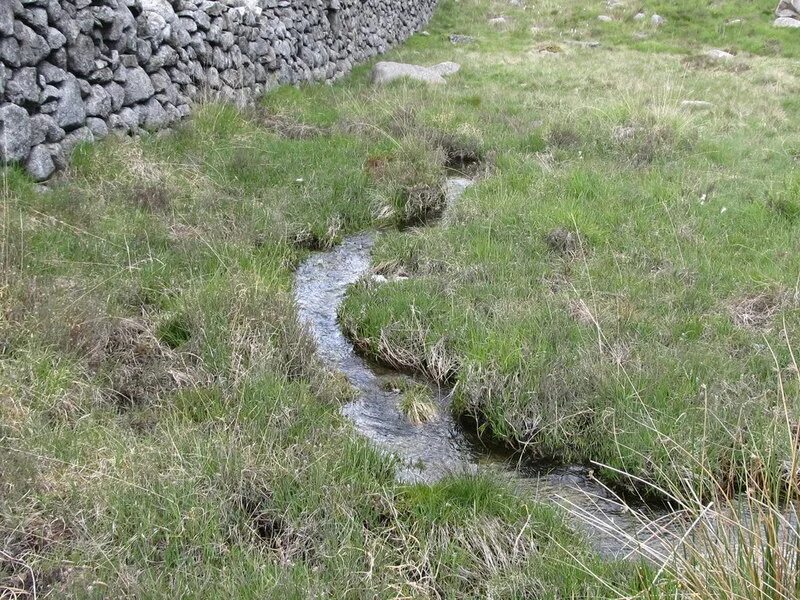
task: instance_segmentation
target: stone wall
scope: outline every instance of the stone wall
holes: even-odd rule
[[[22,163],[34,178],[41,181],[65,165],[72,150],[79,142],[97,140],[115,131],[130,134],[167,127],[189,114],[192,103],[213,96],[241,102],[279,84],[336,79],[358,63],[407,38],[428,21],[438,0],[0,0],[0,164]]]

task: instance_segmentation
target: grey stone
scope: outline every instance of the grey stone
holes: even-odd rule
[[[793,18],[800,19],[800,0],[780,0],[780,1],[775,11],[775,17]]]
[[[85,101],[85,107],[87,116],[98,117],[106,117],[112,112],[112,100],[110,95],[102,85],[93,85],[89,95]]]
[[[709,59],[722,61],[727,60],[733,59],[734,55],[730,53],[720,49],[711,49],[704,53]]]
[[[52,116],[44,114],[38,114],[30,118],[31,128],[31,142],[33,145],[40,144],[44,142],[57,142],[64,138],[65,132],[57,123]]]
[[[655,14],[651,16],[651,24],[655,27],[659,27],[665,24],[666,23],[666,19],[658,14]]]
[[[74,42],[67,46],[67,51],[68,63],[70,70],[80,75],[89,75],[95,68],[95,45],[92,39],[88,36],[83,34],[79,34]]]
[[[10,67],[19,67],[21,63],[20,58],[20,49],[19,42],[13,37],[6,36],[4,37],[0,37],[0,60],[1,60]]]
[[[21,105],[32,104],[37,104],[40,100],[41,90],[38,84],[38,77],[36,68],[32,67],[25,67],[16,71],[13,76],[8,82],[6,88],[6,99],[13,103]]]
[[[46,36],[46,41],[51,50],[51,51],[56,50],[62,47],[66,44],[66,37],[58,29],[52,28],[48,28]]]
[[[53,160],[49,148],[42,145],[37,145],[31,151],[24,166],[28,173],[35,181],[40,182],[49,178],[56,171],[56,166]]]
[[[4,0],[3,2],[0,2],[0,35],[11,36],[14,32],[14,13],[12,3]]]
[[[64,153],[68,158],[72,153],[79,144],[94,142],[94,138],[92,133],[88,127],[82,127],[67,134],[60,144]]]
[[[145,70],[140,67],[127,69],[127,77],[124,86],[124,104],[129,105],[147,100],[155,93],[151,80]]]
[[[168,116],[164,108],[159,101],[153,98],[147,102],[143,108],[144,119],[141,125],[148,130],[157,130],[167,125],[169,121]]]
[[[17,20],[14,25],[14,36],[19,45],[19,64],[25,66],[35,66],[46,57],[51,51],[44,37],[36,33],[31,28]]]
[[[137,130],[139,126],[139,117],[138,113],[129,107],[125,107],[116,114],[111,116],[108,123],[114,128],[120,128],[132,132]]]
[[[16,105],[8,103],[0,105],[0,164],[5,164],[22,160],[26,158],[31,146],[31,128],[30,119],[26,110]]]
[[[111,111],[117,111],[124,105],[125,93],[123,87],[117,83],[112,82],[104,86],[104,88],[108,94],[111,100]]]
[[[86,116],[85,109],[81,94],[80,85],[76,77],[70,74],[60,88],[60,98],[58,102],[55,118],[59,126],[66,130],[72,129],[83,124]]]
[[[109,130],[107,125],[104,119],[93,117],[86,118],[86,125],[91,132],[95,140],[99,140],[108,136]]]
[[[452,74],[458,71],[460,66],[455,63],[441,63],[432,67],[426,67],[417,65],[402,63],[382,61],[375,64],[372,71],[371,78],[372,83],[376,85],[382,85],[398,79],[411,79],[421,81],[430,84],[435,84],[440,85],[446,83],[444,76]]]
[[[47,35],[48,21],[47,13],[45,9],[37,7],[31,7],[21,12],[21,18],[37,33],[43,35]]]
[[[46,146],[50,153],[52,159],[55,165],[57,170],[65,169],[68,165],[67,157],[61,144],[50,144]]]
[[[773,26],[780,28],[800,28],[800,19],[798,19],[787,17],[780,17],[774,20]]]

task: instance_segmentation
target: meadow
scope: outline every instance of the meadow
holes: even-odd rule
[[[441,87],[406,81],[374,88],[366,64],[335,84],[278,88],[247,109],[208,102],[175,133],[109,140],[76,150],[70,169],[42,189],[13,167],[2,171],[0,282],[0,597],[466,598],[793,597],[800,577],[783,532],[783,503],[796,493],[800,379],[796,358],[800,333],[800,101],[798,32],[771,28],[772,3],[741,0],[702,6],[691,0],[651,1],[639,21],[640,5],[627,1],[612,9],[604,2],[445,0],[428,28],[386,58],[426,65],[452,59],[463,67]],[[661,569],[640,560],[602,560],[563,510],[537,503],[505,478],[490,474],[454,476],[432,485],[398,484],[393,461],[361,438],[339,411],[354,393],[345,380],[321,367],[313,342],[298,324],[292,298],[293,271],[302,260],[358,231],[381,228],[373,263],[391,282],[355,285],[340,315],[343,328],[365,354],[398,369],[421,373],[455,389],[455,414],[488,441],[517,451],[524,459],[593,464],[600,479],[621,493],[678,506],[691,514],[744,490],[769,528],[729,518],[731,553],[711,559],[702,548]],[[425,226],[440,211],[444,178],[461,170],[477,181],[435,227]],[[472,43],[452,44],[450,34],[473,35]],[[734,55],[720,60],[706,54],[714,47]]]

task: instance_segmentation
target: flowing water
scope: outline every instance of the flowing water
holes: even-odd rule
[[[480,469],[498,470],[509,475],[538,499],[564,505],[578,522],[589,529],[590,538],[600,552],[608,556],[624,556],[640,544],[659,544],[657,537],[645,523],[651,522],[652,512],[646,518],[619,501],[591,476],[591,469],[578,465],[553,467],[534,464],[518,464],[507,456],[487,449],[459,426],[449,410],[450,391],[432,388],[431,392],[438,405],[437,415],[431,420],[421,424],[413,424],[399,408],[401,394],[395,389],[398,377],[411,378],[373,364],[357,354],[351,342],[343,335],[336,315],[349,286],[370,274],[370,257],[377,233],[361,233],[348,238],[339,246],[327,252],[316,253],[300,266],[296,275],[295,295],[301,322],[307,326],[317,342],[319,354],[329,367],[342,373],[358,391],[358,398],[343,408],[343,412],[354,424],[357,430],[385,451],[397,457],[401,464],[399,476],[408,482],[433,482],[448,474],[476,472]],[[459,178],[448,180],[448,206],[456,201],[471,183]]]

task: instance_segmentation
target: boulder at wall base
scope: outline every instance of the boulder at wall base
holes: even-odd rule
[[[31,145],[31,125],[29,116],[26,110],[14,104],[1,104],[0,109],[0,165],[23,160],[28,156]]]
[[[800,28],[800,18],[797,19],[788,17],[779,17],[773,23],[775,27],[784,28]]]
[[[37,145],[32,150],[25,164],[25,167],[29,175],[36,181],[43,181],[49,178],[56,170],[56,166],[49,150],[45,145]]]
[[[454,74],[460,69],[460,65],[450,62],[441,63],[430,67],[394,62],[383,61],[377,63],[372,69],[371,80],[374,85],[383,85],[395,80],[405,78],[424,82],[429,84],[440,85],[446,83],[444,76]]]

